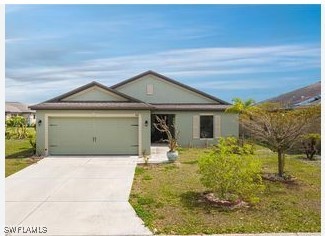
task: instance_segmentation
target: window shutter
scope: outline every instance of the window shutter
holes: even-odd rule
[[[152,95],[154,91],[152,90],[154,90],[153,85],[154,84],[147,84],[147,95]]]
[[[193,139],[199,139],[200,137],[200,119],[199,115],[195,115],[194,117],[193,115],[193,129],[192,127],[193,133]]]
[[[218,138],[221,137],[221,116],[219,115],[215,115],[214,118],[214,138]]]

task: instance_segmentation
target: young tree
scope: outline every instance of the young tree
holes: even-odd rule
[[[201,176],[201,181],[203,185],[213,191],[216,197],[222,200],[233,201],[240,199],[248,201],[253,203],[259,201],[258,196],[264,189],[261,176],[261,162],[251,154],[252,147],[248,144],[243,146],[238,146],[238,139],[231,137],[226,138],[220,138],[218,143],[212,151],[204,153],[199,160],[199,169]]]
[[[254,108],[255,101],[252,99],[247,99],[246,101],[239,98],[234,98],[233,100],[232,98],[233,104],[234,105],[226,109],[226,112],[235,113],[241,114],[246,112],[251,109],[255,109]]]
[[[251,137],[259,141],[278,154],[278,175],[283,178],[285,161],[285,152],[291,148],[294,143],[298,142],[301,135],[305,133],[314,120],[320,116],[320,105],[294,109],[284,109],[278,104],[261,104],[263,105],[256,106],[255,109],[250,109],[242,113],[241,118],[242,124],[245,129],[249,130]]]
[[[235,113],[239,115],[240,141],[241,139],[242,143],[245,137],[245,130],[243,129],[242,122],[242,114],[248,113],[250,110],[254,110],[255,108],[254,103],[255,105],[255,101],[252,99],[247,99],[246,101],[239,98],[234,98],[233,100],[232,98],[233,104],[234,105],[226,109],[226,112],[229,113]]]

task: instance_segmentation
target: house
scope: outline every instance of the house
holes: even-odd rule
[[[283,105],[285,107],[289,109],[296,109],[308,107],[308,106],[319,105],[321,104],[321,81],[314,83],[307,86],[296,89],[267,100],[263,101],[264,102],[279,103]],[[313,122],[313,123],[309,129],[308,128],[308,133],[321,133],[321,118],[320,118]]]
[[[5,118],[6,120],[14,116],[23,116],[26,120],[27,125],[30,126],[35,124],[36,120],[36,111],[29,109],[27,104],[25,104],[18,102],[6,102],[5,105]]]
[[[288,108],[294,108],[303,106],[316,105],[321,103],[321,81],[314,83],[304,87],[300,88],[294,90],[280,95],[269,99],[262,102],[261,103],[265,102],[278,103],[279,103]]]
[[[174,122],[179,134],[179,145],[184,146],[204,146],[216,143],[220,136],[238,136],[238,118],[236,114],[230,114],[223,112],[231,105],[220,99],[193,88],[152,71],[148,71],[110,87],[96,82],[92,82],[62,95],[31,107],[31,109],[36,110],[38,119],[37,124],[37,150],[45,155],[141,155],[144,151],[149,154],[152,143],[164,141],[164,136],[154,128],[155,116],[166,117],[169,126]]]

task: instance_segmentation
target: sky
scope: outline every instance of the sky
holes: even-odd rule
[[[16,101],[31,104],[39,103],[93,81],[97,81],[105,85],[110,86],[148,70],[152,70],[229,102],[236,97],[244,99],[252,98],[258,102],[301,87],[320,81],[321,66],[320,41],[321,28],[320,21],[320,5],[6,5],[6,33],[5,37],[6,61],[6,101]]]

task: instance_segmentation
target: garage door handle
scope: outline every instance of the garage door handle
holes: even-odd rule
[[[94,141],[96,144],[97,139],[98,138],[94,137]]]

